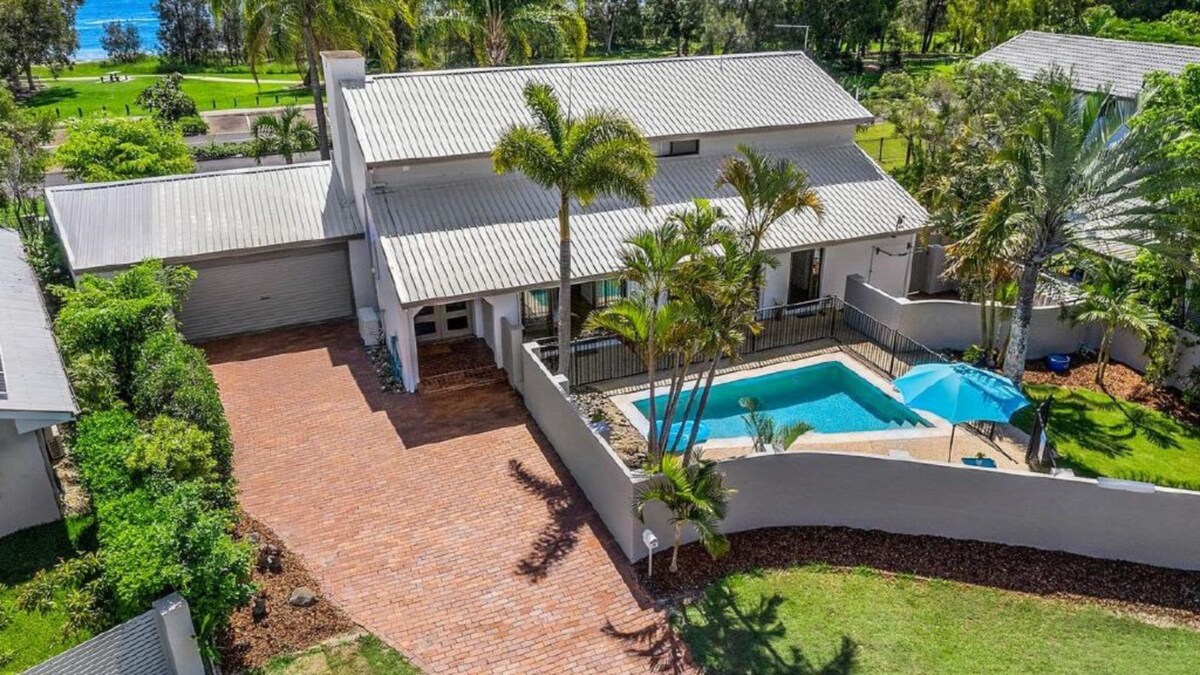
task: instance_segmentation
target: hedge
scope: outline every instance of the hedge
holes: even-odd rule
[[[70,449],[96,511],[103,585],[118,619],[126,619],[146,610],[154,600],[175,589],[190,602],[201,643],[211,649],[216,631],[226,624],[233,610],[249,601],[253,548],[232,538],[234,520],[230,433],[214,379],[202,352],[184,342],[173,317],[195,273],[148,260],[108,280],[84,275],[75,288],[58,288],[54,291],[64,302],[54,325],[72,376],[89,392],[89,405],[76,424]]]

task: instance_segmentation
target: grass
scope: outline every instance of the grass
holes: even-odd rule
[[[1098,607],[939,580],[884,576],[870,569],[848,572],[824,568],[802,568],[768,573],[732,576],[710,587],[704,598],[684,608],[680,628],[698,663],[709,673],[865,673],[1077,673],[1100,672],[1191,673],[1200,657],[1200,634],[1183,628],[1154,626]]]
[[[137,95],[154,81],[151,77],[145,77],[119,82],[101,83],[97,81],[60,81],[46,86],[24,102],[27,107],[55,112],[58,117],[63,119],[107,111],[112,115],[146,114],[136,103]],[[275,96],[279,97],[278,105],[293,103],[311,103],[311,93],[306,89],[289,87],[285,85],[265,84],[260,87],[253,82],[221,82],[187,79],[182,84],[183,91],[194,98],[201,112],[222,109],[263,107],[277,105]]]
[[[147,57],[133,63],[125,64],[116,64],[103,61],[86,61],[76,63],[73,68],[60,72],[61,77],[97,77],[113,72],[131,75],[159,75],[174,72],[193,75],[211,76],[235,79],[253,79],[248,66],[243,64],[229,65],[185,66],[173,66],[162,62],[156,57]],[[272,79],[289,79],[300,80],[299,72],[295,65],[278,62],[272,62],[263,65],[259,70],[260,77]],[[53,76],[49,69],[43,66],[34,66],[33,71],[34,76],[48,79]]]
[[[323,645],[298,653],[276,658],[262,668],[255,671],[256,675],[419,675],[420,671],[409,663],[402,655],[388,647],[374,635],[365,635],[349,642]]]
[[[1059,465],[1072,469],[1079,475],[1092,477],[1097,476],[1146,481],[1166,486],[1200,490],[1200,428],[1185,425],[1158,411],[1095,391],[1046,385],[1028,385],[1026,389],[1031,398],[1041,402],[1053,394],[1055,401],[1051,410],[1048,433],[1061,455]],[[1027,430],[1030,418],[1028,411],[1014,421]]]
[[[885,170],[890,170],[904,166],[907,145],[907,141],[895,134],[894,126],[889,122],[882,122],[859,128],[856,132],[856,141],[863,150],[882,165]]]
[[[17,673],[39,663],[91,637],[85,633],[63,642],[60,630],[65,620],[64,612],[57,610],[44,614],[22,612],[15,607],[15,600],[23,585],[29,581],[37,571],[53,567],[58,561],[95,548],[93,520],[89,515],[26,529],[0,539],[0,611],[7,619],[7,625],[0,625],[0,673]]]

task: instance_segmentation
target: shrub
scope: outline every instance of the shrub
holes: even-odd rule
[[[66,139],[56,152],[57,161],[72,179],[90,182],[110,181],[187,173],[193,172],[195,166],[181,134],[173,128],[163,128],[160,123],[152,119],[116,118],[101,116],[93,116],[69,123]]]
[[[115,600],[119,618],[126,619],[140,613],[156,599],[172,588],[188,598],[201,640],[211,640],[215,631],[224,626],[233,610],[247,602],[252,589],[249,572],[253,553],[248,544],[234,542],[230,536],[232,517],[228,511],[208,508],[203,497],[203,487],[194,482],[181,484],[169,493],[158,497],[146,490],[133,491],[106,505],[99,512],[101,523],[99,535],[105,563],[105,575]]]
[[[131,471],[141,474],[156,474],[175,481],[201,480],[210,481],[217,463],[212,455],[213,439],[212,435],[187,422],[165,416],[160,416],[154,419],[149,431],[139,436],[135,442],[131,452],[126,456],[126,465]]]
[[[178,125],[181,132],[185,137],[204,135],[208,133],[209,129],[207,122],[201,117],[197,115],[183,118],[178,121]]]
[[[97,504],[134,489],[134,481],[128,466],[128,457],[140,433],[136,420],[131,413],[123,409],[111,409],[84,415],[77,424],[72,450],[84,486]]]
[[[190,151],[194,159],[198,161],[221,159],[232,157],[253,155],[255,151],[255,144],[252,140],[242,142],[224,142],[220,143],[212,142],[207,144],[190,147]]]
[[[146,341],[134,366],[132,390],[132,401],[135,412],[143,419],[153,419],[163,415],[184,421],[211,435],[213,454],[222,477],[229,477],[232,449],[229,429],[215,381],[202,351],[185,343],[176,331],[166,331],[154,335]]]
[[[67,368],[77,401],[83,414],[123,406],[120,396],[120,381],[114,368],[112,355],[105,351],[95,350],[74,355],[67,364]]]
[[[181,89],[183,78],[179,73],[172,73],[158,79],[138,94],[136,101],[139,106],[150,111],[158,121],[169,124],[199,115],[196,102]]]
[[[79,279],[76,287],[56,286],[49,289],[63,303],[55,322],[55,329],[61,348],[69,363],[82,354],[102,352],[111,356],[113,369],[117,373],[123,395],[129,393],[128,375],[132,370],[140,346],[153,334],[174,331],[175,322],[174,315],[196,273],[185,267],[166,267],[158,260],[149,260],[139,264],[109,279],[88,274]]]

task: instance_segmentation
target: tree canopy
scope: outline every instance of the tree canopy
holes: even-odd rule
[[[71,178],[88,182],[98,182],[150,177],[191,172],[196,167],[179,131],[172,128],[164,128],[151,119],[116,118],[103,116],[95,116],[72,122],[68,128],[66,139],[56,152],[57,160]]]

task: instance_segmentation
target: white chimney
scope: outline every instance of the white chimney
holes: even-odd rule
[[[335,170],[340,177],[344,194],[351,198],[357,199],[351,178],[353,168],[350,153],[352,140],[348,112],[342,92],[346,87],[361,87],[365,81],[365,61],[362,55],[354,51],[326,51],[321,53],[327,106],[332,159]],[[357,170],[366,170],[363,166]]]

